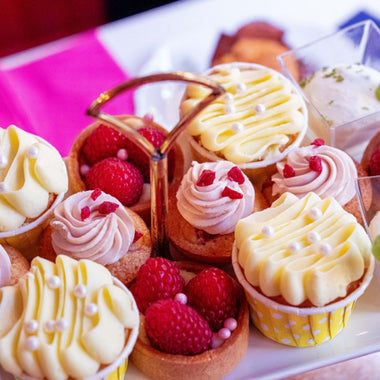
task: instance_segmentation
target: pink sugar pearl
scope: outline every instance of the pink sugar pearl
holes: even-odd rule
[[[237,322],[236,319],[232,318],[227,318],[224,323],[224,327],[230,330],[230,331],[234,331],[235,330],[237,326]]]

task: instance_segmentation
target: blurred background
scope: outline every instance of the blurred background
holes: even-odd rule
[[[0,57],[2,57],[45,43],[105,24],[149,9],[167,4],[177,0],[0,0],[1,17],[0,28]]]

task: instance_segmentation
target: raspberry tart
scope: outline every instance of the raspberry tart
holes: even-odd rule
[[[150,224],[150,206],[149,157],[128,138],[128,132],[122,134],[110,127],[104,125],[99,122],[95,122],[82,130],[73,143],[68,159],[69,188],[71,193],[98,188],[114,196],[125,206],[130,208],[141,216],[148,225]],[[119,119],[135,129],[156,147],[160,146],[168,132],[149,117],[140,118],[135,116],[120,116]],[[169,191],[175,191],[183,174],[184,166],[184,159],[182,151],[178,144],[175,144],[168,156]]]
[[[248,345],[249,315],[246,300],[241,288],[228,274],[220,269],[190,262],[172,262],[163,258],[151,258],[142,267],[131,290],[140,309],[140,332],[131,359],[135,366],[146,375],[157,380],[192,379],[219,379],[232,371],[245,354]],[[166,279],[161,282],[154,280],[159,278]]]

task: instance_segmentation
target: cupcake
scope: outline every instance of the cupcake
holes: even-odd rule
[[[313,346],[330,340],[343,329],[347,322],[357,299],[364,291],[372,278],[374,267],[374,259],[371,253],[371,243],[364,229],[356,220],[354,216],[344,210],[333,197],[322,199],[314,193],[309,193],[301,199],[290,193],[285,193],[267,209],[256,213],[238,222],[235,232],[235,244],[232,261],[235,274],[245,290],[250,306],[252,320],[256,327],[266,336],[279,343],[292,346]]]
[[[280,73],[267,67],[255,64],[236,62],[228,64],[215,66],[205,73],[212,79],[223,85],[227,93],[215,101],[196,117],[188,126],[187,131],[194,158],[199,161],[211,161],[224,160],[231,161],[248,174],[254,183],[260,187],[267,175],[275,169],[274,164],[285,157],[289,151],[300,144],[306,132],[308,117],[305,102],[293,84]],[[181,115],[186,114],[192,108],[206,95],[208,90],[198,85],[190,84],[186,89],[180,108]]]
[[[322,198],[330,197],[334,197],[343,208],[354,215],[361,224],[363,224],[363,220],[356,194],[355,183],[357,178],[366,176],[368,174],[361,165],[353,160],[348,154],[341,150],[324,144],[323,139],[317,139],[308,146],[300,147],[291,150],[286,158],[276,164],[277,171],[264,186],[263,193],[270,204],[282,194],[286,192],[290,192],[301,198],[309,192],[314,192]],[[361,191],[363,195],[363,201],[367,209],[371,203],[372,193],[370,181],[361,183]]]
[[[0,245],[0,288],[4,286],[13,285],[29,270],[30,264],[26,259],[19,251],[12,247],[7,245]]]
[[[152,244],[149,230],[141,217],[130,209],[126,208],[115,198],[97,189],[93,191],[84,191],[73,194],[56,207],[49,225],[43,233],[39,246],[39,255],[54,261],[57,255],[67,255],[75,259],[87,259],[92,260],[107,267],[111,274],[127,285],[134,279],[141,265],[150,257]]]
[[[29,259],[35,255],[35,245],[41,232],[45,227],[49,216],[54,208],[62,199],[68,188],[68,179],[64,161],[56,149],[48,143],[39,137],[26,132],[16,126],[12,125],[5,129],[0,128],[0,244],[6,244],[16,248]]]
[[[163,258],[151,258],[138,276],[136,282],[136,288],[143,288],[143,291],[133,290],[138,306],[146,303],[146,298],[150,299],[149,305],[141,312],[139,336],[130,359],[142,373],[157,380],[195,379],[204,380],[220,379],[233,370],[243,357],[248,347],[249,323],[249,313],[244,293],[238,283],[221,269],[190,262],[171,262]],[[190,317],[192,323],[187,323]]]
[[[135,343],[138,333],[139,317],[133,296],[118,280],[114,279],[106,268],[90,260],[77,261],[63,255],[57,257],[56,263],[37,257],[32,260],[31,269],[16,285],[0,288],[0,299],[8,301],[0,303],[0,318],[2,322],[0,329],[0,365],[9,373],[22,380],[57,380],[90,378],[95,380],[115,378],[123,378],[126,366],[126,361]]]
[[[193,162],[184,177],[176,194],[169,199],[169,209],[167,227],[169,241],[176,251],[189,258],[204,262],[217,264],[230,263],[235,226],[239,219],[249,215],[254,211],[260,210],[266,207],[266,203],[260,191],[255,188],[245,174],[233,163],[225,161],[203,163]]]
[[[68,157],[68,168],[70,188],[71,193],[99,188],[115,197],[125,206],[130,208],[141,216],[148,225],[150,225],[151,212],[150,187],[150,164],[149,157],[129,139],[127,131],[120,132],[99,122],[95,122],[86,128],[78,135],[73,144]],[[155,148],[160,147],[168,132],[148,117],[142,118],[132,116],[120,116],[119,119],[136,130],[147,139]],[[175,191],[183,175],[184,165],[184,159],[182,150],[176,143],[168,155],[169,191]]]

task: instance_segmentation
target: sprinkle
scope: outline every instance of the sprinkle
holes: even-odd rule
[[[290,178],[295,176],[296,175],[295,171],[290,165],[286,164],[285,163],[283,170],[283,177],[286,178]]]
[[[32,147],[31,145],[27,151],[27,157],[28,157],[32,159],[36,159],[38,156],[39,152],[39,148],[34,145],[32,145]]]
[[[102,194],[102,190],[99,188],[95,188],[97,189],[94,189],[90,196],[93,201],[94,199],[94,201]]]
[[[139,240],[143,235],[142,233],[135,230],[134,238],[132,244]]]
[[[0,169],[2,169],[6,167],[8,163],[8,159],[5,155],[1,154],[0,155]]]
[[[83,284],[78,284],[74,289],[74,295],[78,298],[84,298],[87,294],[87,287]]]
[[[98,311],[98,306],[96,304],[92,303],[89,303],[85,305],[85,307],[84,312],[86,316],[94,316]]]
[[[54,275],[51,275],[46,281],[47,284],[50,289],[56,289],[60,286],[61,282],[60,278],[58,276]]]
[[[243,194],[234,190],[227,186],[223,189],[223,190],[221,194],[222,197],[228,197],[232,199],[241,199],[243,198]]]
[[[235,113],[236,109],[233,105],[228,104],[227,106],[226,104],[225,111],[228,115],[229,114]]]
[[[330,255],[332,252],[332,248],[330,244],[326,243],[322,243],[319,248],[320,253],[325,256]]]
[[[213,184],[214,180],[215,180],[216,174],[214,171],[205,169],[205,170],[202,171],[201,175],[200,175],[196,184],[198,186],[202,186],[200,187],[207,186]]]
[[[320,234],[315,231],[312,231],[308,233],[307,238],[309,242],[309,243],[313,243],[317,242],[321,240],[321,238]]]
[[[291,253],[296,253],[301,249],[301,245],[297,242],[291,242],[288,247],[288,249],[290,252]]]
[[[100,204],[98,210],[100,214],[102,214],[107,215],[115,211],[115,210],[120,206],[116,203],[108,201],[104,201],[104,202]]]
[[[44,329],[47,333],[51,333],[55,331],[55,321],[53,320],[47,320],[44,324]]]
[[[9,187],[7,183],[4,182],[0,182],[0,194],[5,193],[9,191]]]
[[[245,182],[245,178],[243,173],[240,169],[239,167],[235,166],[228,171],[227,176],[229,180],[236,182],[240,185],[244,183]]]
[[[175,295],[174,300],[175,300],[180,303],[183,304],[187,304],[187,299],[188,301],[186,294],[180,292]]]
[[[63,318],[59,318],[61,319],[57,319],[55,323],[55,329],[56,331],[61,332],[65,330],[69,327],[69,324],[67,320]]]
[[[230,338],[231,334],[231,331],[227,328],[222,328],[218,331],[218,335],[221,339],[225,340],[229,338]]]
[[[256,110],[257,114],[261,114],[265,112],[266,110],[266,109],[265,105],[260,103],[261,104],[257,104],[255,107],[255,112]]]
[[[317,172],[321,172],[322,170],[322,162],[320,157],[318,156],[311,156],[309,160],[309,168],[313,171]]]
[[[81,210],[81,220],[83,221],[87,219],[90,215],[90,210],[89,206],[84,206]]]
[[[237,133],[244,131],[244,127],[243,123],[239,122],[234,122],[231,127],[232,127],[233,131]]]
[[[122,160],[127,160],[128,158],[128,151],[126,149],[122,148],[120,149],[119,149],[117,153],[117,157]]]
[[[273,237],[274,233],[274,231],[272,227],[270,226],[264,226],[262,229],[262,234],[265,238],[269,238]]]
[[[313,207],[309,210],[308,214],[311,219],[315,220],[319,219],[322,215],[322,211],[319,209],[315,207]]]
[[[26,339],[26,349],[30,351],[34,351],[38,349],[40,344],[38,338],[35,336],[31,336]]]
[[[225,320],[223,326],[231,331],[234,331],[237,327],[237,320],[234,318],[230,317]]]
[[[322,138],[318,138],[314,140],[310,145],[314,145],[316,147],[322,146],[326,143],[325,142]]]
[[[80,173],[82,176],[86,176],[89,172],[90,170],[90,166],[86,164],[82,164],[84,165],[81,165],[80,169]]]
[[[27,333],[33,333],[37,331],[38,327],[38,321],[37,321],[33,319],[32,320],[26,321],[24,325],[24,328]]]

